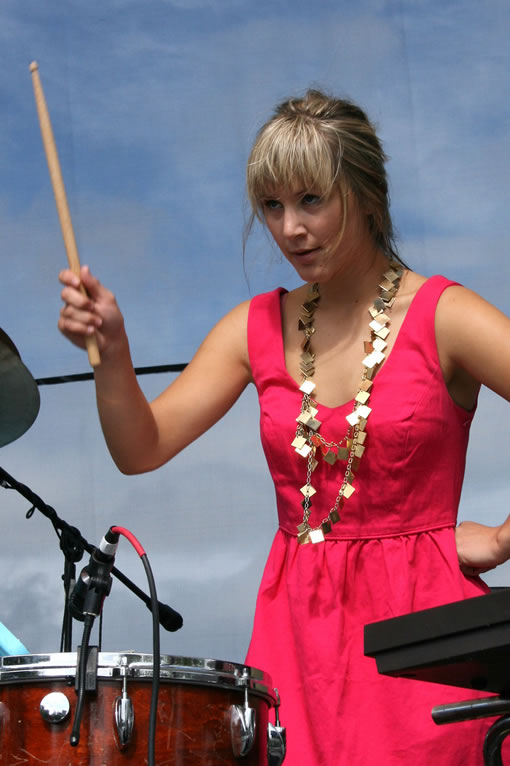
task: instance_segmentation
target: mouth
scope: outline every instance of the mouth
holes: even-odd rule
[[[291,251],[292,256],[301,258],[309,255],[314,254],[319,251],[320,247],[314,247],[316,248],[303,249]]]

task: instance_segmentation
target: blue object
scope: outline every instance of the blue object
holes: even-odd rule
[[[0,656],[29,654],[29,652],[19,639],[15,636],[0,622]]]

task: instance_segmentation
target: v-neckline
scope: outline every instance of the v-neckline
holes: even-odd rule
[[[418,295],[431,278],[427,278],[420,286],[414,295],[410,303],[399,329],[392,348],[383,365],[376,375],[374,381],[378,380],[384,373],[400,343],[400,339],[404,328],[413,309],[413,305]],[[296,387],[298,393],[300,384],[295,380],[286,367],[283,331],[282,297],[289,292],[284,288],[280,288],[278,299],[279,325],[279,338],[280,350],[279,348],[281,366],[283,371],[287,377]],[[354,397],[339,405],[331,406],[325,405],[316,399],[317,403],[322,409],[330,411],[342,410],[348,407],[353,407]],[[360,379],[361,377],[361,368],[360,370]]]

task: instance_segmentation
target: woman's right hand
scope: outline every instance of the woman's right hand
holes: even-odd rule
[[[94,370],[97,406],[104,436],[112,457],[121,471],[127,474],[141,473],[152,470],[165,463],[214,424],[228,411],[251,380],[247,338],[248,302],[239,305],[219,321],[208,335],[184,371],[150,404],[137,381],[133,367],[122,315],[113,294],[92,275],[87,267],[81,267],[80,279],[69,270],[62,271],[59,278],[63,285],[62,296],[64,303],[58,323],[60,331],[77,346],[84,348],[86,337],[95,331],[102,361]],[[80,291],[80,284],[87,290],[87,296]]]
[[[113,293],[102,285],[98,279],[93,276],[87,266],[82,266],[80,272],[81,281],[69,268],[60,272],[59,279],[63,286],[61,296],[65,305],[61,309],[57,327],[63,335],[74,344],[81,348],[85,348],[85,338],[95,333],[102,358],[111,354],[119,344],[125,343],[124,320]],[[86,291],[86,296],[80,289],[82,284]]]

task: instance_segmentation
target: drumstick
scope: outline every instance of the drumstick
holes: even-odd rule
[[[50,119],[38,70],[38,62],[32,62],[29,67],[31,72],[35,99],[43,143],[48,165],[49,172],[55,198],[57,210],[70,269],[80,279],[80,262],[62,175],[55,142]],[[85,338],[90,365],[94,367],[100,365],[100,356],[96,336],[92,335]],[[84,295],[88,294],[82,284],[80,288]]]

